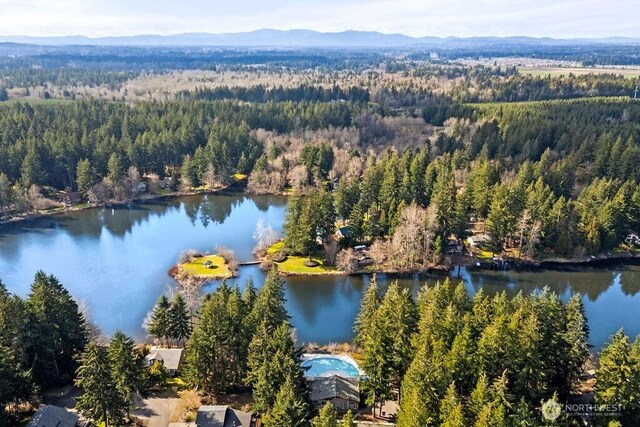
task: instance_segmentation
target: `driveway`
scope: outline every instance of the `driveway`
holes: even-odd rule
[[[154,397],[153,398],[143,399],[136,404],[136,408],[131,414],[146,422],[145,426],[152,427],[167,427],[170,421],[170,417],[174,409],[175,409],[180,398],[168,397],[166,398]]]

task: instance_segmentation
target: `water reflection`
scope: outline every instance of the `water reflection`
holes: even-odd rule
[[[139,339],[145,339],[141,326],[144,317],[155,301],[173,282],[166,273],[181,251],[189,247],[210,252],[218,245],[228,246],[235,251],[241,261],[252,259],[253,231],[259,217],[281,231],[287,199],[276,196],[248,196],[216,195],[212,196],[191,196],[120,207],[88,210],[13,224],[0,226],[0,277],[12,292],[25,296],[36,271],[42,269],[57,276],[77,299],[86,301],[93,319],[108,334],[119,328]],[[630,335],[640,334],[640,267],[637,262],[604,266],[600,268],[563,268],[533,271],[470,271],[462,268],[451,273],[452,280],[462,281],[471,295],[482,289],[491,294],[504,291],[510,296],[539,291],[546,285],[566,300],[576,292],[584,295],[585,308],[591,330],[591,341],[597,348],[621,326]],[[352,325],[358,309],[360,299],[370,280],[369,276],[290,277],[286,281],[287,306],[300,341],[324,343],[352,338]],[[383,289],[395,279],[416,293],[425,281],[431,285],[445,276],[439,275],[380,276],[379,281]],[[256,266],[242,268],[240,277],[232,281],[242,287],[249,276],[258,287],[265,276]],[[204,287],[203,292],[212,291],[219,284],[213,283]]]

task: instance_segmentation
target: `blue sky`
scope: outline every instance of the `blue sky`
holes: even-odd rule
[[[481,36],[486,35],[505,36],[518,35],[559,37],[598,37],[619,36],[640,37],[640,5],[638,0],[316,0],[81,0],[0,0],[0,35],[28,35],[41,36],[81,34],[91,36],[148,34],[172,34],[184,32],[236,32],[267,28],[285,29],[302,28],[322,31],[369,30],[391,33],[397,32],[417,36]]]

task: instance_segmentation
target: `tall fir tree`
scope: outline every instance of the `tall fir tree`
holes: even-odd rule
[[[309,425],[309,410],[308,403],[296,393],[296,380],[289,375],[281,385],[274,400],[273,407],[264,418],[264,423],[265,427],[304,427]]]
[[[76,367],[75,357],[83,350],[87,340],[85,319],[78,306],[68,292],[55,277],[39,271],[35,276],[27,302],[32,321],[29,326],[31,330],[28,336],[28,357],[34,379],[38,385],[44,387],[56,384],[60,384],[71,380]]]
[[[169,345],[170,329],[170,312],[171,304],[166,295],[162,295],[157,302],[150,316],[147,326],[147,332],[157,340],[161,342],[165,345]]]
[[[116,331],[110,343],[107,353],[107,357],[110,369],[111,385],[119,395],[120,400],[127,403],[129,408],[134,403],[136,394],[137,396],[143,391],[144,379],[143,375],[144,371],[143,362],[141,355],[136,349],[133,339],[127,336],[120,331]]]
[[[94,341],[91,341],[79,358],[79,365],[76,375],[75,383],[83,392],[76,402],[76,408],[88,418],[98,422],[103,422],[106,427],[123,425],[126,421],[126,415],[130,403],[122,397],[112,382],[111,370],[106,352]]]
[[[338,427],[337,412],[335,408],[332,403],[328,402],[320,409],[317,416],[312,420],[312,427]]]
[[[174,297],[173,301],[172,301],[168,311],[169,325],[169,335],[176,343],[179,346],[184,344],[190,335],[191,331],[191,322],[189,310],[185,301],[180,292],[178,292]]]

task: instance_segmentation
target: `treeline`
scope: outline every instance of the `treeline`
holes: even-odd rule
[[[610,45],[597,43],[587,45],[563,44],[540,46],[523,41],[511,41],[510,43],[480,42],[475,45],[464,46],[465,40],[460,45],[448,48],[431,49],[427,52],[415,52],[408,55],[410,59],[420,61],[430,60],[433,53],[438,54],[438,61],[443,62],[454,60],[472,58],[476,59],[487,58],[495,58],[518,57],[580,62],[583,66],[608,65],[640,65],[640,49],[635,43]]]
[[[547,148],[570,157],[577,167],[580,163],[603,162],[596,156],[605,156],[605,151],[611,152],[615,143],[619,140],[617,151],[629,147],[632,162],[636,159],[640,129],[638,122],[640,115],[640,104],[630,99],[612,98],[547,101],[547,102],[479,104],[474,105],[477,117],[482,122],[474,136],[470,141],[471,155],[474,156],[486,147],[487,154],[491,157],[520,160],[538,160]],[[611,176],[617,178],[628,178],[629,176]],[[624,163],[626,159],[616,159]],[[443,134],[442,141],[446,141]]]
[[[55,105],[18,103],[0,106],[0,174],[4,174],[11,183],[19,183],[24,189],[32,185],[49,186],[59,189],[78,188],[77,171],[81,161],[88,160],[93,184],[109,174],[109,162],[113,154],[119,157],[117,175],[122,176],[129,166],[133,166],[142,174],[154,173],[162,177],[176,172],[187,155],[193,156],[198,166],[194,166],[195,177],[201,180],[208,167],[212,166],[217,176],[225,180],[233,172],[249,173],[263,149],[250,134],[251,129],[264,129],[284,133],[300,128],[318,129],[350,126],[358,108],[353,103],[324,103],[290,102],[243,105],[228,101],[206,102],[202,101],[155,103],[139,103],[132,106],[102,101],[85,101]]]
[[[57,68],[11,68],[0,71],[0,87],[9,88],[27,88],[37,86],[87,86],[92,87],[105,85],[112,89],[120,87],[122,83],[136,76],[136,74],[126,71],[105,71],[64,67]]]
[[[10,408],[11,415],[17,415],[19,404],[31,402],[36,393],[52,386],[68,384],[75,378],[76,369],[78,365],[76,357],[83,351],[88,341],[89,327],[77,304],[56,278],[40,271],[36,274],[28,297],[24,299],[9,293],[4,285],[0,282],[0,378],[0,423],[8,422],[6,409]]]
[[[346,101],[360,103],[369,101],[369,90],[355,86],[344,89],[335,85],[329,88],[304,84],[294,87],[270,87],[259,85],[247,87],[235,86],[231,87],[225,86],[210,88],[198,88],[194,91],[182,91],[177,94],[178,98],[186,100],[205,100],[209,101],[233,99],[248,102],[256,102],[260,103],[289,101],[298,102],[321,102]]]
[[[573,296],[566,305],[554,294],[545,289],[541,294],[525,296],[520,294],[509,300],[504,292],[490,298],[480,290],[472,299],[468,296],[462,284],[454,286],[448,281],[422,289],[415,302],[410,293],[393,283],[382,297],[374,279],[364,297],[355,326],[357,341],[362,347],[364,359],[362,365],[367,374],[362,383],[370,404],[376,404],[390,397],[393,390],[400,390],[399,426],[503,426],[542,425],[543,421],[537,411],[541,402],[550,398],[566,401],[580,375],[588,355],[587,339],[588,329],[580,296]]]
[[[590,97],[633,96],[635,87],[640,83],[640,77],[634,78],[627,78],[623,75],[609,74],[590,74],[574,75],[568,70],[567,75],[555,76],[536,76],[526,75],[526,68],[519,73],[504,78],[491,73],[468,79],[454,87],[448,94],[457,102],[501,102],[538,101],[554,99],[564,99]]]
[[[422,254],[415,259],[422,259],[438,248],[437,235],[445,239],[450,232],[462,237],[469,235],[468,224],[473,219],[486,219],[486,230],[491,239],[487,247],[499,254],[504,248],[518,248],[521,256],[533,257],[540,252],[548,251],[567,257],[613,249],[623,241],[629,230],[637,230],[640,226],[640,187],[637,181],[605,178],[596,178],[583,188],[577,197],[573,197],[574,184],[569,171],[563,170],[562,161],[553,162],[548,152],[536,163],[525,162],[512,177],[510,182],[503,182],[500,176],[511,175],[497,163],[481,158],[466,166],[456,167],[456,158],[447,156],[430,162],[426,151],[415,154],[404,152],[401,156],[392,152],[366,170],[362,180],[354,178],[341,180],[334,195],[334,216],[348,220],[350,239],[356,242],[369,241],[402,236],[410,226],[415,226],[414,243],[421,235],[425,240],[425,245],[414,248]],[[296,229],[306,223],[305,211],[295,209],[297,201],[293,200],[289,203],[295,216],[288,216],[291,231],[285,226],[285,232],[300,236]],[[422,212],[414,207],[412,211],[406,210],[412,206],[429,208]],[[397,255],[391,258],[398,262],[404,258]],[[325,212],[317,206],[312,212]],[[456,176],[466,176],[461,183]],[[291,242],[290,248],[301,248]]]
[[[8,43],[0,46],[0,68],[9,69],[41,67],[50,69],[65,68],[71,63],[79,69],[137,73],[152,70],[156,72],[162,72],[180,69],[215,70],[266,70],[281,71],[285,67],[289,69],[354,70],[369,69],[379,65],[386,54],[367,50],[360,51],[337,49],[261,49],[245,48],[187,49],[178,47],[70,46],[44,46]]]
[[[248,282],[242,295],[237,287],[231,288],[223,284],[214,292],[206,296],[198,315],[198,320],[187,343],[185,378],[192,385],[204,393],[221,393],[251,387],[253,395],[252,408],[261,413],[264,426],[309,426],[313,411],[300,363],[300,350],[296,346],[293,336],[293,330],[285,306],[283,282],[275,270],[271,270],[258,293]]]

